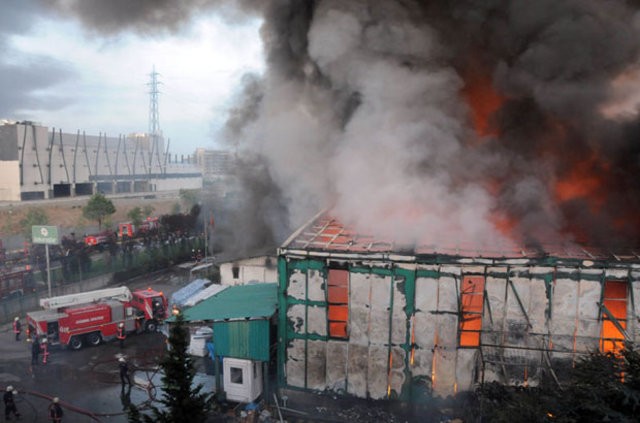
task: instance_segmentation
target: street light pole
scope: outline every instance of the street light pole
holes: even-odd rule
[[[32,225],[32,244],[45,244],[45,250],[47,273],[48,294],[50,298],[52,294],[49,248],[49,244],[56,245],[60,243],[59,239],[57,226],[36,225]]]
[[[208,231],[206,214],[204,212],[203,214],[204,234],[204,254],[203,261],[207,261],[206,260],[208,253]]]
[[[47,269],[47,274],[48,294],[49,298],[53,297],[52,296],[51,282],[50,267],[49,249],[49,245],[45,244],[46,265]]]

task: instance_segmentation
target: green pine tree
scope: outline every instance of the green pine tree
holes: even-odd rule
[[[185,324],[182,314],[178,314],[174,323],[170,330],[168,342],[170,348],[160,363],[163,374],[162,380],[163,388],[162,397],[159,401],[162,407],[150,406],[151,416],[141,414],[135,406],[130,407],[129,414],[129,422],[134,423],[204,423],[212,405],[212,395],[201,392],[203,385],[193,386],[193,381],[196,371],[191,357],[187,352],[189,340],[189,331]]]

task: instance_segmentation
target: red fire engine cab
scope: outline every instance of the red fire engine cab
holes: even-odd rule
[[[59,345],[77,350],[87,344],[98,345],[104,341],[108,341],[116,337],[118,324],[123,323],[126,333],[156,330],[159,323],[168,317],[168,302],[163,293],[150,289],[131,292],[127,287],[119,287],[42,299],[39,302],[43,310],[27,313],[28,335],[46,336],[51,345]]]
[[[118,228],[118,234],[121,239],[125,237],[133,238],[139,235],[151,232],[158,229],[160,226],[159,218],[155,217],[148,217],[137,227],[131,222],[125,222],[119,223]]]

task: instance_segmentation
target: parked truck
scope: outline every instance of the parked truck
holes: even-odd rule
[[[112,230],[107,230],[102,232],[94,234],[86,235],[84,238],[84,242],[87,247],[93,247],[101,251],[105,246],[111,242],[116,242],[116,235]]]
[[[27,313],[28,332],[29,336],[46,337],[51,345],[59,345],[77,350],[86,345],[98,345],[104,341],[108,341],[116,337],[118,325],[123,322],[125,331],[129,333],[146,331],[151,332],[156,330],[159,323],[168,317],[168,302],[163,293],[151,289],[130,291],[126,286],[41,299],[40,303],[42,310]]]
[[[144,220],[137,226],[132,222],[123,222],[118,224],[118,234],[121,239],[130,238],[135,238],[146,234],[153,233],[158,231],[160,227],[160,223],[159,218],[155,217],[148,217]]]

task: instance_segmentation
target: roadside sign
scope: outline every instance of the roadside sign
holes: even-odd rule
[[[55,245],[59,244],[58,230],[58,226],[51,226],[33,225],[32,228],[32,241],[34,244],[38,244]]]

